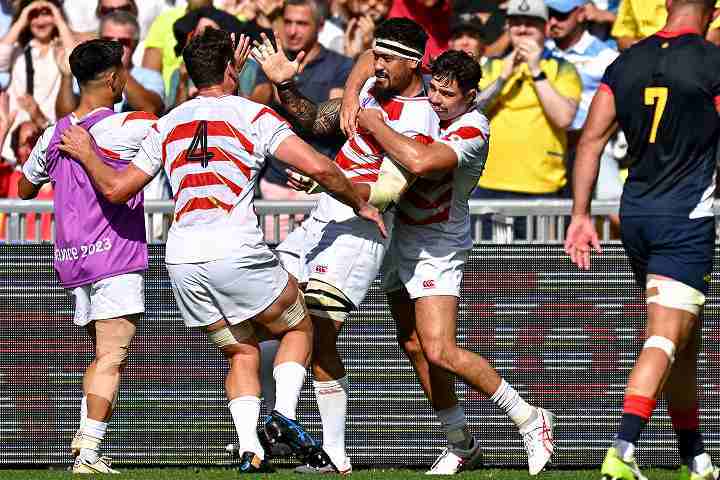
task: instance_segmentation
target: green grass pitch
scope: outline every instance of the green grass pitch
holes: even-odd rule
[[[184,469],[170,468],[148,469],[124,469],[118,480],[226,480],[240,478],[266,478],[270,480],[294,480],[319,477],[298,475],[289,470],[280,470],[276,473],[261,475],[239,475],[234,469],[209,469],[189,467]],[[503,469],[485,469],[461,473],[455,477],[466,480],[520,480],[533,478],[539,480],[599,480],[599,470],[548,470],[535,477],[530,477],[526,471]],[[376,480],[427,479],[422,470],[382,469],[356,470],[351,476],[350,480]],[[0,470],[0,480],[52,480],[73,478],[68,472],[56,470]],[[678,478],[677,472],[669,470],[647,470],[643,473],[651,480],[673,480]],[[341,478],[336,475],[324,475],[319,478]]]

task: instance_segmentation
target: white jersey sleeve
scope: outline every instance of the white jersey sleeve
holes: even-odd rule
[[[489,123],[486,117],[474,109],[462,116],[446,128],[443,128],[437,141],[448,145],[456,154],[458,161],[458,168],[477,172],[478,174],[482,172],[487,158],[487,151],[489,144]]]
[[[252,121],[252,125],[259,140],[259,146],[264,155],[273,155],[282,142],[289,137],[295,135],[289,123],[272,109],[264,106],[257,114]]]
[[[55,125],[47,128],[34,147],[28,159],[22,167],[23,174],[28,181],[35,185],[40,185],[48,182],[51,180],[47,170],[46,154],[51,140],[55,131]]]
[[[162,140],[156,123],[149,130],[147,135],[140,145],[139,151],[132,164],[150,176],[155,177],[162,167]]]

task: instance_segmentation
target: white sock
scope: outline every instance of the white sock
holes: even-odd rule
[[[535,409],[521,398],[515,389],[512,387],[503,379],[499,387],[490,399],[494,403],[505,412],[520,430],[537,416]]]
[[[313,382],[317,402],[321,418],[323,434],[323,448],[336,465],[341,465],[347,456],[345,449],[345,427],[348,399],[348,378],[345,376],[340,379],[322,382],[317,380]]]
[[[712,468],[712,460],[708,453],[705,452],[701,454],[694,457],[691,462],[690,468],[693,473],[703,474]]]
[[[87,418],[86,418],[82,427],[83,443],[83,447],[80,451],[79,457],[89,463],[93,463],[97,462],[99,455],[98,451],[100,444],[104,438],[107,428],[107,423]]]
[[[261,394],[263,398],[267,412],[271,412],[275,406],[276,393],[275,390],[275,381],[273,377],[273,367],[275,359],[279,346],[279,340],[266,340],[268,341],[259,342],[260,356]]]
[[[81,400],[80,413],[80,421],[79,430],[82,430],[83,427],[87,418],[87,396],[83,396]]]
[[[464,411],[459,405],[455,406],[435,412],[439,420],[448,440],[448,444],[456,449],[465,450],[469,449],[472,444],[472,437],[469,433],[467,422]]]
[[[276,397],[274,409],[281,414],[290,419],[295,420],[298,401],[306,373],[305,367],[298,363],[294,362],[285,362],[276,366],[273,371],[276,387]]]
[[[260,409],[260,398],[253,396],[242,396],[231,400],[228,404],[231,413],[238,437],[240,454],[249,451],[254,452],[260,459],[264,459],[264,451],[259,441],[256,428],[259,419]]]

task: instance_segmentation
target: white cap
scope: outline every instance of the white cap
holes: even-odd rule
[[[549,17],[548,13],[548,9],[544,1],[545,0],[509,0],[507,11],[507,16],[522,16],[539,18],[546,22],[547,22]]]

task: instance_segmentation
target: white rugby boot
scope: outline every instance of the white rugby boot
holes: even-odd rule
[[[528,465],[530,475],[536,475],[542,471],[550,460],[554,450],[554,441],[553,430],[556,422],[555,415],[549,411],[535,406],[538,415],[534,421],[524,427],[520,431],[528,457]]]
[[[428,475],[453,475],[462,471],[472,470],[482,463],[482,451],[479,442],[473,437],[471,448],[464,450],[445,448],[433,464],[430,470],[425,473]]]

